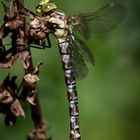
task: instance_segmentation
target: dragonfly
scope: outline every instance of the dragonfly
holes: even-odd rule
[[[41,0],[39,4],[37,5],[36,10],[37,15],[30,13],[31,20],[30,25],[29,33],[31,37],[38,44],[42,46],[45,44],[45,38],[47,38],[49,46],[49,48],[51,44],[49,38],[49,34],[53,34],[55,36],[58,43],[59,53],[60,53],[63,69],[67,91],[67,93],[69,104],[70,126],[70,140],[81,140],[80,130],[79,117],[78,96],[76,83],[76,79],[80,79],[84,78],[88,74],[88,70],[85,63],[84,58],[88,61],[93,65],[95,64],[93,55],[89,49],[85,40],[89,39],[92,33],[108,32],[115,28],[122,20],[124,18],[126,9],[122,5],[114,3],[108,4],[97,10],[92,12],[82,13],[78,15],[70,16],[65,14],[63,11],[59,10],[56,4],[49,0]]]

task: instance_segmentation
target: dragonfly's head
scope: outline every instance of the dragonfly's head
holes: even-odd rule
[[[41,14],[46,14],[51,12],[52,11],[56,10],[57,8],[56,3],[55,5],[52,1],[51,3],[50,0],[41,0],[39,4],[36,8],[36,13]]]

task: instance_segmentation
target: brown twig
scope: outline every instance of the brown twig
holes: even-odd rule
[[[45,132],[46,128],[46,124],[47,125],[44,120],[42,115],[39,99],[37,90],[35,90],[36,93],[35,94],[34,101],[35,105],[31,105],[31,109],[32,119],[34,123],[35,127],[29,134],[27,138],[29,140],[46,140]],[[30,65],[29,66],[27,70],[25,68],[25,73],[28,74],[28,73],[32,73],[34,69],[32,59],[32,57],[28,58],[30,59],[28,60]],[[16,1],[18,9],[22,9],[20,8],[24,7],[24,0],[18,0]],[[26,18],[22,17],[21,18],[24,23],[22,29],[25,33],[25,19]],[[28,90],[24,85],[23,87],[23,92],[29,92],[32,90]],[[28,53],[29,51],[30,55],[31,56],[30,48],[28,48]],[[28,96],[31,93],[27,93]],[[37,84],[36,85],[37,87]]]

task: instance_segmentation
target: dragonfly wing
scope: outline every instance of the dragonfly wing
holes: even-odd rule
[[[78,45],[75,46],[77,46],[81,49],[79,50],[84,58],[93,65],[95,65],[95,61],[93,55],[87,45],[85,41],[81,40],[79,36],[75,34],[73,34],[76,41],[74,42]]]
[[[72,63],[74,67],[74,72],[77,79],[81,79],[85,78],[88,73],[88,70],[84,61],[81,54],[80,53],[79,49],[75,42],[73,40],[72,44],[71,49],[72,47]]]
[[[121,5],[113,3],[106,5],[100,9],[94,12],[84,13],[83,13],[79,15],[74,17],[73,20],[73,25],[77,31],[78,30],[85,38],[89,38],[91,31],[94,32],[106,32],[110,31],[118,25],[122,20],[125,15],[126,9]]]

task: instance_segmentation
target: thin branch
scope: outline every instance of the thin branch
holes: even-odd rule
[[[31,105],[32,120],[33,120],[35,127],[29,134],[27,138],[29,140],[46,140],[45,132],[46,128],[46,124],[43,118],[40,105],[38,94],[37,90],[35,90],[36,93],[35,94],[34,101],[35,105]],[[30,57],[29,60],[30,63],[28,64],[30,64],[27,70],[25,68],[25,73],[28,74],[28,73],[32,73],[34,69],[32,59],[32,57]],[[24,7],[24,0],[17,0],[17,4],[18,8],[19,9],[23,7]],[[28,90],[24,85],[23,90],[23,91],[27,93],[24,94],[28,93],[26,94],[29,95],[31,94],[27,92],[31,92],[31,90]],[[21,18],[24,23],[24,25],[22,29],[25,33],[25,19],[26,18],[22,17]],[[30,52],[30,56],[31,56],[31,52],[29,47],[28,50],[29,54]],[[37,87],[37,84],[36,85]]]

